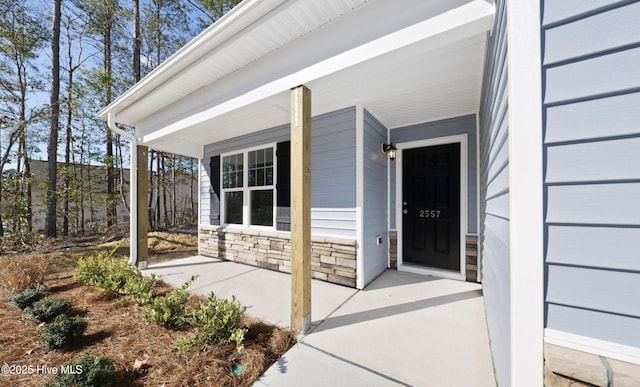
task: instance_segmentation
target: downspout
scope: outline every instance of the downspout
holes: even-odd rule
[[[130,190],[129,194],[130,206],[130,254],[128,263],[131,265],[137,265],[137,259],[138,239],[137,230],[138,213],[137,208],[137,193],[138,189],[137,184],[137,159],[136,155],[138,142],[136,137],[118,127],[115,120],[115,114],[109,111],[108,115],[107,124],[111,131],[124,137],[130,141]]]

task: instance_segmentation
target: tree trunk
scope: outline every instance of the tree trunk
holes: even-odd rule
[[[162,157],[162,197],[163,201],[164,221],[164,226],[167,227],[170,222],[170,218],[168,214],[167,201],[166,166],[166,156],[163,152]]]
[[[73,104],[73,94],[72,90],[73,84],[73,59],[71,50],[72,48],[71,41],[69,38],[68,51],[69,66],[67,90],[67,112],[66,131],[65,154],[65,184],[64,203],[63,226],[63,235],[68,237],[69,231],[69,212],[70,190],[71,177],[70,172],[70,162],[72,139],[72,126]]]
[[[113,137],[111,130],[107,127],[106,143],[107,173],[107,227],[110,228],[117,225],[117,212],[115,194],[114,154]],[[112,97],[112,84],[111,37],[111,27],[107,26],[104,37],[104,46],[105,54],[104,56],[105,74],[107,78],[106,87],[106,104],[110,104]]]
[[[54,237],[57,232],[56,217],[57,197],[57,150],[58,130],[59,108],[60,68],[59,51],[60,53],[60,31],[61,9],[61,0],[54,0],[54,6],[52,42],[52,57],[51,61],[52,65],[52,86],[50,98],[51,111],[50,114],[50,129],[47,152],[48,158],[48,177],[47,200],[47,211],[45,235],[48,237]]]
[[[141,64],[140,60],[141,54],[141,46],[142,42],[140,28],[140,19],[139,4],[139,0],[133,0],[132,8],[133,16],[133,33],[134,37],[133,52],[133,66],[134,82],[137,83],[141,78]]]
[[[151,210],[154,208],[153,203],[154,188],[153,175],[153,164],[155,152],[153,150],[149,150],[149,192],[148,209],[147,209],[149,225],[150,230],[155,230],[154,218],[153,214]]]
[[[171,159],[171,177],[172,199],[172,224],[174,227],[177,223],[177,208],[176,185],[176,157],[174,154]]]
[[[156,226],[158,229],[161,225],[160,199],[160,163],[161,153],[156,153],[156,177],[155,181],[156,185]]]

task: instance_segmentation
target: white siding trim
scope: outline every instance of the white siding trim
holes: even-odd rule
[[[541,39],[540,0],[524,2],[511,0],[507,4],[508,72],[510,200],[510,245],[511,341],[511,386],[543,386],[544,293],[543,246],[543,211],[542,112]]]
[[[544,329],[544,342],[568,348],[614,359],[635,364],[640,365],[640,349],[638,348],[596,339],[579,335],[571,334],[551,329]]]
[[[467,134],[455,135],[435,138],[401,143],[396,144],[398,150],[396,160],[396,198],[395,202],[396,212],[397,248],[397,263],[399,271],[407,271],[420,274],[432,275],[440,277],[461,280],[466,280],[466,236],[468,229],[467,225],[468,213],[468,187],[468,138]],[[404,149],[409,149],[439,145],[450,143],[460,143],[460,272],[442,270],[414,265],[409,265],[403,264],[402,253],[403,249],[402,242],[402,156]]]
[[[200,225],[202,225],[202,211],[201,207],[202,199],[202,163],[203,159],[199,158],[198,161],[198,184],[197,182],[198,190],[198,223]]]
[[[364,288],[364,261],[363,252],[364,230],[363,208],[364,206],[364,109],[362,105],[356,104],[356,235],[357,239],[356,252],[356,286],[359,290]]]
[[[390,204],[391,192],[391,163],[397,160],[392,160],[385,154],[386,160],[387,174],[386,178],[387,182],[387,188],[386,210],[387,222],[387,260],[388,258],[387,267],[391,269],[391,253],[390,248],[391,244],[390,239],[390,231],[397,231],[391,229],[390,209],[391,203]],[[386,128],[387,133],[386,140],[386,144],[391,144],[391,138],[390,129]],[[396,240],[396,256],[397,254],[397,239]],[[397,266],[397,260],[396,263]]]
[[[481,216],[480,212],[481,204],[481,178],[480,174],[481,156],[480,144],[481,140],[480,129],[480,111],[476,115],[476,181],[476,208],[477,212],[476,221],[476,228],[477,242],[476,249],[477,259],[476,278],[477,282],[482,283],[482,258],[481,226]]]

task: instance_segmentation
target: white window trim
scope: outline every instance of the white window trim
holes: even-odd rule
[[[277,173],[277,157],[276,153],[277,147],[277,143],[267,143],[259,145],[235,150],[226,152],[220,154],[220,177],[221,181],[220,185],[221,189],[220,202],[220,222],[221,226],[231,228],[261,230],[276,230],[277,190],[276,191]],[[248,153],[250,152],[268,148],[272,148],[273,152],[273,185],[249,187],[248,184]],[[273,193],[273,208],[272,212],[273,216],[272,222],[272,226],[254,225],[250,225],[250,192],[257,190],[269,190],[270,188]],[[223,175],[224,157],[242,153],[243,161],[243,187],[223,188]],[[225,212],[226,206],[226,201],[225,192],[243,191],[243,197],[242,224],[226,223],[226,216]]]
[[[459,134],[450,136],[400,143],[396,144],[398,150],[396,160],[396,198],[395,202],[396,212],[397,248],[397,259],[398,271],[403,271],[440,277],[464,281],[466,280],[466,243],[468,211],[467,205],[468,201],[467,181],[468,165],[468,141],[467,134]],[[403,246],[402,201],[402,166],[403,150],[408,149],[419,148],[452,143],[460,143],[460,270],[459,272],[408,264],[403,263]]]

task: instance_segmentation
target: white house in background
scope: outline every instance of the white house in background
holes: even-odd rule
[[[640,257],[637,246],[640,228],[640,1],[558,0],[503,1],[476,0],[245,0],[101,112],[102,118],[134,126],[136,143],[200,159],[200,253],[286,272],[290,270],[289,172],[290,166],[290,89],[304,84],[312,93],[311,201],[312,277],[361,289],[388,268],[482,283],[497,379],[500,386],[542,385],[543,368],[597,385],[631,385],[640,379]]]

